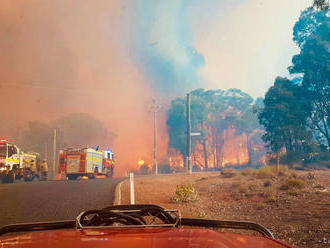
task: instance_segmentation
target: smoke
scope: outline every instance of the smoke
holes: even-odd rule
[[[120,0],[116,1],[104,0],[56,0],[31,0],[27,1],[13,0],[2,0],[0,7],[0,136],[17,137],[28,121],[34,120],[51,121],[72,112],[87,113],[102,121],[110,131],[117,135],[113,149],[117,154],[118,163],[117,172],[122,174],[127,170],[135,167],[138,160],[142,158],[150,164],[152,156],[152,114],[150,110],[151,99],[153,95],[173,98],[198,87],[224,88],[237,87],[254,96],[263,94],[276,76],[283,74],[290,62],[291,56],[295,51],[291,39],[292,27],[301,10],[310,4],[309,0],[272,1],[246,0],[169,0],[165,1],[143,0]],[[160,112],[160,124],[161,150],[165,151],[166,144],[165,117]]]
[[[117,175],[136,166],[135,162],[142,156],[150,158],[152,153],[152,114],[148,112],[148,104],[151,100],[152,93],[144,82],[144,78],[131,61],[127,50],[124,46],[122,31],[127,24],[123,17],[124,9],[121,1],[93,0],[82,1],[76,0],[69,1],[65,0],[54,1],[34,0],[29,1],[3,0],[0,6],[0,46],[1,50],[0,65],[0,109],[2,132],[0,136],[11,136],[15,138],[28,122],[32,120],[50,121],[72,112],[88,113],[100,120],[119,137],[115,140],[113,149],[117,154]]]
[[[190,26],[188,18],[189,11],[193,1],[181,0],[159,1],[140,0],[142,1],[129,0],[127,4],[127,17],[130,21],[127,31],[127,36],[130,41],[131,55],[141,71],[147,76],[149,85],[163,96],[170,96],[182,94],[186,92],[202,85],[198,71],[204,64],[204,57],[193,47]]]
[[[204,81],[204,85],[210,88],[219,88],[223,89],[234,88],[238,88],[248,93],[254,97],[259,97],[264,95],[277,76],[288,76],[287,68],[291,63],[292,56],[298,52],[298,49],[292,40],[293,27],[299,16],[301,11],[313,4],[311,0],[270,0],[266,1],[256,0],[243,0],[237,1],[227,0],[215,1],[220,3],[214,12],[200,11],[200,5],[210,9],[210,8],[215,5],[213,0],[205,4],[202,0],[199,6],[197,5],[190,17],[191,28],[193,31],[193,46],[205,56],[205,66],[201,69],[200,74]]]

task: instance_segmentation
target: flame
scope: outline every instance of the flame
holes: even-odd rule
[[[141,159],[138,161],[138,165],[141,166],[145,164],[145,161]]]

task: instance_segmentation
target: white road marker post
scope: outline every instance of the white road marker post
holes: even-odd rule
[[[133,204],[135,204],[134,189],[134,173],[131,172],[129,175],[130,175],[130,202],[131,206]]]

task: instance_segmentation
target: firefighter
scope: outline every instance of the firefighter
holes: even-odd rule
[[[40,179],[43,180],[47,180],[48,168],[47,160],[45,159],[44,158],[41,164],[40,173]]]

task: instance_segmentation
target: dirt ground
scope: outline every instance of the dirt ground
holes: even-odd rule
[[[172,209],[179,209],[183,217],[209,218],[227,220],[243,220],[257,222],[271,230],[275,238],[299,247],[309,248],[330,247],[330,170],[318,171],[288,171],[278,174],[257,173],[257,171],[248,170],[245,172],[213,173],[196,173],[192,175],[182,174],[163,175],[135,178],[135,201],[138,205],[142,203],[157,204]],[[177,185],[193,183],[198,195],[196,200],[189,202],[173,202]],[[122,204],[129,204],[129,184],[126,180],[121,186]]]

